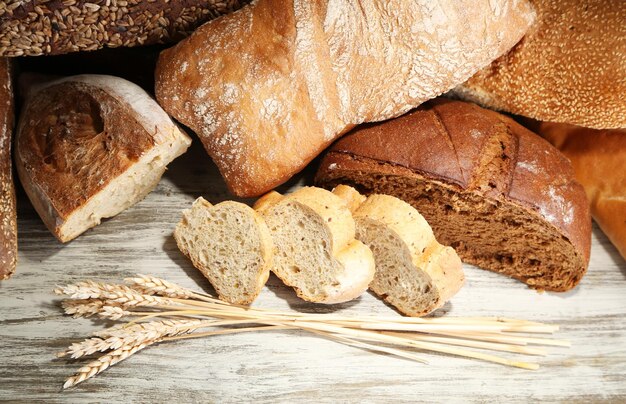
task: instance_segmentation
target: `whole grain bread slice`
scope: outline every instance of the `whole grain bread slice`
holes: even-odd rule
[[[374,259],[369,248],[355,238],[355,222],[347,205],[343,200],[329,191],[313,187],[304,187],[284,197],[273,191],[257,201],[255,208],[262,213],[271,233],[274,243],[274,263],[271,270],[287,285],[293,287],[300,298],[308,301],[328,304],[345,302],[360,296],[367,288],[374,276]]]
[[[351,187],[339,184],[332,192],[347,201],[352,210],[356,224],[356,237],[372,250],[375,260],[376,270],[374,278],[368,288],[405,315],[420,316],[428,314],[441,306],[459,291],[465,281],[461,261],[453,248],[444,246],[437,242],[431,228],[418,211],[405,202],[393,196],[377,194],[372,195],[366,198]]]
[[[215,289],[220,299],[235,304],[249,304],[256,298],[267,281],[272,261],[272,240],[267,227],[260,215],[247,205],[232,200],[213,205],[200,196],[193,204],[191,208],[183,212],[183,217],[176,227],[174,237],[179,248],[205,276]]]

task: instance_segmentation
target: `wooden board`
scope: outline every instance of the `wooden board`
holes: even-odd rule
[[[536,358],[542,367],[536,371],[520,370],[483,362],[439,355],[424,354],[430,361],[429,366],[353,348],[295,331],[253,333],[174,342],[153,346],[75,388],[62,392],[61,385],[81,364],[55,359],[54,353],[106,325],[100,321],[76,320],[63,315],[52,287],[88,278],[115,281],[134,273],[150,273],[189,287],[210,290],[210,286],[179,252],[170,234],[182,211],[200,194],[214,203],[229,198],[227,190],[214,167],[196,142],[189,152],[174,162],[156,190],[140,203],[66,245],[59,244],[44,227],[22,192],[19,196],[19,266],[13,279],[0,283],[0,399],[108,402],[122,401],[223,402],[269,402],[298,400],[308,402],[473,401],[496,402],[626,400],[626,264],[600,231],[594,227],[591,265],[580,287],[566,294],[538,293],[518,282],[466,265],[467,286],[437,314],[460,316],[505,316],[555,323],[563,328],[556,336],[571,340],[573,348],[553,348],[549,356]],[[298,300],[294,293],[273,276],[255,305],[288,310],[333,312],[347,315],[372,314],[394,315],[394,311],[369,294],[349,303],[335,306],[315,306]],[[295,189],[310,180],[311,169],[280,190]]]

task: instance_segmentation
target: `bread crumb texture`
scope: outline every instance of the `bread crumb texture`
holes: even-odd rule
[[[179,248],[205,276],[215,289],[220,299],[235,304],[250,304],[259,294],[268,278],[272,259],[272,241],[265,223],[253,209],[241,203],[230,201],[226,201],[214,206],[202,198],[198,198],[190,209],[184,211],[182,219],[175,229],[174,236]]]

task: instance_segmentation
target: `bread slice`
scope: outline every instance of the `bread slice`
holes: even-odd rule
[[[461,260],[453,249],[439,244],[426,220],[409,204],[393,196],[376,194],[365,198],[353,188],[344,185],[340,185],[332,191],[346,200],[353,209],[353,213],[356,224],[356,237],[371,249],[375,258],[376,272],[373,280],[369,286],[371,290],[405,315],[414,316],[423,316],[440,307],[459,291],[464,282],[464,277]]]
[[[270,230],[274,243],[274,263],[271,270],[287,285],[293,287],[300,298],[313,302],[331,304],[352,300],[365,292],[374,276],[374,259],[369,248],[355,238],[355,223],[349,209],[342,199],[326,190],[313,187],[304,187],[286,196],[273,192],[261,198],[255,206],[262,214]]]
[[[272,261],[272,240],[268,229],[260,215],[247,205],[232,200],[213,205],[201,197],[193,203],[192,208],[184,211],[182,220],[178,224],[174,232],[174,237],[179,248],[205,276],[215,289],[220,299],[235,304],[249,304],[254,301],[267,281]]]
[[[364,126],[347,135],[332,146],[321,162],[316,178],[316,184],[329,188],[342,184],[351,185],[364,194],[385,194],[395,196],[411,204],[425,217],[440,242],[453,247],[464,261],[516,278],[535,288],[556,291],[566,291],[577,285],[585,273],[589,260],[591,237],[591,221],[588,202],[582,186],[575,180],[571,164],[560,152],[544,140],[507,117],[469,103],[440,99],[429,103],[400,118],[375,125]]]
[[[102,218],[112,217],[139,201],[155,187],[170,162],[186,151],[191,141],[144,90],[132,83],[117,77],[97,75],[80,75],[54,81],[32,91],[23,108],[17,133],[15,162],[21,182],[33,205],[50,231],[63,243],[71,240],[88,229],[99,224]]]

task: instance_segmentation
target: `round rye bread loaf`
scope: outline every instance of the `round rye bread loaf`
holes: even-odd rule
[[[340,184],[347,184],[366,194],[379,193],[393,195],[411,204],[423,215],[432,227],[436,237],[442,244],[453,246],[464,261],[520,280],[535,288],[556,291],[566,291],[578,285],[589,263],[591,228],[589,205],[582,186],[576,182],[570,161],[546,141],[505,116],[466,102],[436,99],[395,120],[360,127],[336,142],[324,157],[316,177],[316,184],[330,188]]]

